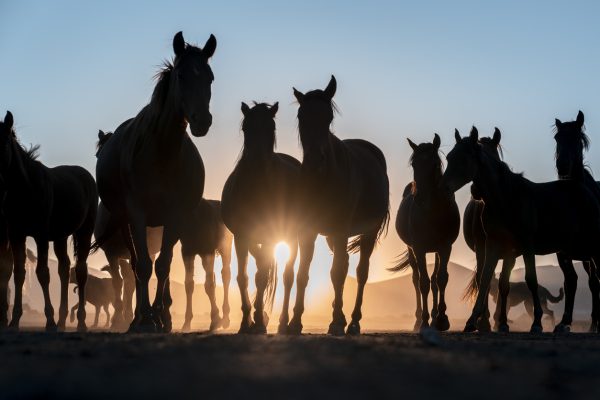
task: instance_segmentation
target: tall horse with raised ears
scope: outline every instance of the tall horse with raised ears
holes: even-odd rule
[[[139,112],[136,117],[122,123],[98,153],[96,172],[100,197],[110,213],[118,222],[114,230],[120,229],[127,239],[136,276],[137,314],[129,330],[150,331],[160,330],[171,331],[171,319],[169,309],[171,302],[168,280],[174,245],[180,239],[181,227],[203,196],[205,173],[202,159],[186,130],[188,123],[193,136],[200,137],[206,135],[212,123],[212,116],[209,110],[213,73],[208,63],[216,48],[216,39],[212,34],[202,49],[186,43],[181,32],[174,35],[173,46],[175,57],[172,63],[167,63],[160,73],[150,103]],[[156,261],[157,288],[154,303],[150,305],[148,284],[152,271],[152,262],[148,253],[146,234],[146,226],[164,226],[160,255]],[[97,248],[102,242],[103,238],[97,238]]]
[[[440,188],[439,184],[443,171],[439,150],[441,142],[439,135],[435,134],[433,143],[422,143],[418,145],[407,139],[413,151],[410,161],[414,171],[414,180],[405,187],[402,201],[399,208],[396,220],[396,229],[401,239],[407,244],[408,248],[393,271],[401,271],[411,266],[417,301],[417,305],[415,330],[429,328],[428,298],[430,287],[433,293],[432,326],[441,331],[449,330],[450,325],[446,312],[445,291],[448,280],[447,267],[453,243],[457,239],[460,226],[460,216],[454,194]],[[426,254],[431,252],[435,253],[435,265],[431,280],[428,276]]]
[[[455,191],[471,181],[476,185],[481,199],[485,202],[482,221],[486,234],[484,268],[481,274],[477,299],[471,315],[465,327],[466,332],[475,330],[477,321],[483,312],[492,276],[501,254],[501,249],[510,246],[515,249],[515,253],[523,255],[526,273],[526,282],[531,292],[534,305],[534,320],[530,331],[542,331],[541,318],[543,313],[538,295],[538,287],[534,256],[560,252],[574,259],[590,258],[600,262],[600,250],[597,245],[600,238],[600,204],[593,193],[582,183],[574,181],[559,181],[544,183],[534,183],[526,179],[520,174],[513,173],[507,165],[484,151],[478,140],[478,132],[474,128],[468,137],[462,138],[456,133],[456,144],[447,157],[448,165],[441,181],[441,185],[451,191]],[[512,266],[502,267],[499,286],[501,302],[499,325],[500,331],[508,331],[506,308]]]
[[[266,333],[265,295],[267,308],[273,304],[277,274],[277,268],[274,255],[275,246],[280,240],[289,243],[290,255],[286,265],[284,275],[285,297],[279,332],[283,333],[287,331],[287,310],[291,288],[293,283],[293,268],[298,249],[298,221],[300,217],[297,205],[298,188],[301,163],[291,156],[274,151],[276,139],[274,118],[278,109],[278,102],[271,106],[265,103],[256,104],[251,108],[242,102],[244,145],[240,159],[225,183],[222,194],[222,214],[224,223],[233,234],[238,264],[238,274],[237,279],[241,295],[243,315],[239,333]],[[254,319],[250,316],[251,305],[248,293],[247,261],[249,252],[255,257],[257,268],[255,279],[257,291],[254,306]]]
[[[76,262],[75,266],[77,283],[81,289],[79,293],[79,302],[85,305],[85,285],[87,278],[87,262],[96,215],[98,197],[95,180],[88,171],[78,166],[61,166],[49,168],[37,160],[37,147],[26,150],[19,144],[13,126],[13,115],[8,111],[5,118],[0,124],[0,176],[5,192],[3,211],[8,229],[8,235],[14,262],[15,299],[10,327],[18,329],[22,311],[22,289],[25,277],[26,238],[31,237],[35,240],[38,254],[36,270],[36,274],[41,285],[45,302],[46,330],[52,331],[57,329],[64,330],[68,311],[68,292],[70,260],[67,251],[67,239],[72,235]],[[51,303],[49,289],[50,277],[48,265],[48,249],[52,240],[57,259],[61,290],[58,325],[54,321],[54,309]],[[85,311],[82,306],[77,313],[79,331],[86,331]]]
[[[600,183],[594,180],[589,170],[585,167],[583,152],[589,148],[589,139],[584,130],[584,114],[579,110],[575,121],[562,122],[558,119],[555,120],[556,132],[554,136],[556,143],[555,161],[559,179],[575,180],[584,184],[596,195],[596,199],[600,202]],[[565,276],[565,289],[566,295],[565,312],[560,323],[556,328],[557,331],[563,331],[570,330],[573,309],[577,278],[571,259],[559,252],[557,256],[559,264]],[[592,320],[590,328],[590,332],[600,332],[600,290],[599,271],[600,265],[596,265],[589,260],[583,260],[583,266],[588,275],[588,282],[592,295]]]
[[[360,259],[357,268],[358,289],[351,322],[347,329],[347,334],[360,334],[360,325],[364,288],[368,278],[370,257],[379,238],[386,230],[389,219],[389,183],[385,158],[380,149],[370,142],[359,139],[340,140],[329,130],[334,116],[335,106],[333,100],[336,90],[336,81],[334,76],[324,90],[313,90],[304,94],[294,88],[294,94],[299,104],[298,114],[299,132],[303,155],[300,197],[303,209],[303,235],[313,243],[319,233],[325,236],[334,254],[331,272],[331,278],[335,292],[333,307],[333,318],[328,331],[331,335],[343,335],[347,324],[343,309],[343,291],[349,265],[349,252],[360,252]],[[292,325],[299,327],[304,306],[303,302],[312,252],[306,265],[300,264],[296,303]],[[349,243],[349,237],[357,237]]]

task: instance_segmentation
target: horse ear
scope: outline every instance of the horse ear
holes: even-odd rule
[[[241,105],[241,111],[245,117],[250,109],[250,108],[245,102],[242,102]]]
[[[185,50],[185,46],[186,46],[183,36],[182,32],[181,31],[177,33],[176,33],[173,40],[173,49],[176,56],[178,56],[182,55]]]
[[[304,98],[305,95],[301,92],[299,91],[295,88],[293,88],[293,91],[294,95],[299,103],[301,104],[303,102]]]
[[[558,128],[560,128],[562,124],[562,123],[559,119],[555,119],[555,126]]]
[[[278,102],[276,102],[272,105],[274,106],[271,106],[270,110],[274,118],[278,110]]]
[[[11,128],[12,129],[14,122],[13,116],[11,112],[9,111],[8,110],[4,119],[4,123],[10,131]]]
[[[408,138],[407,139],[407,140],[410,146],[413,150],[414,151],[416,151],[418,147],[418,145],[417,145]]]
[[[474,142],[478,141],[478,131],[476,127],[474,125],[472,128],[469,136],[471,140],[476,141]]]
[[[441,140],[438,134],[436,132],[433,140],[433,144],[436,150],[440,148],[441,142]]]
[[[458,130],[458,129],[455,128],[455,139],[458,144],[461,140],[462,139]]]
[[[212,33],[209,38],[205,44],[202,50],[203,55],[208,59],[212,57],[216,49],[217,43],[215,36]]]
[[[500,143],[501,139],[501,134],[500,130],[496,127],[495,128],[492,140],[493,140],[493,142],[497,147]]]
[[[332,74],[330,81],[324,91],[325,95],[329,98],[331,99],[334,97],[337,87],[337,83],[335,78]]]
[[[98,135],[98,139],[102,139],[105,135],[105,133],[101,130],[99,130]]]
[[[583,111],[579,111],[577,115],[576,121],[579,127],[581,128],[583,126],[584,122],[584,114],[581,112]]]

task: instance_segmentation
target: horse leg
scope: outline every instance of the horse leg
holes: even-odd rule
[[[347,324],[345,316],[343,312],[343,293],[344,285],[347,275],[349,263],[349,257],[347,251],[348,238],[344,236],[331,237],[333,252],[333,261],[330,276],[333,284],[335,295],[333,305],[332,321],[329,327],[328,334],[338,336],[344,335],[344,330]]]
[[[153,315],[153,311],[149,299],[149,281],[152,274],[152,262],[150,258],[147,243],[146,219],[138,206],[132,204],[127,206],[130,224],[129,229],[131,233],[129,240],[126,240],[131,253],[132,260],[132,264],[136,277],[136,315],[129,328],[130,332],[156,332],[157,328]],[[162,302],[162,287],[160,301]]]
[[[509,281],[511,273],[516,261],[515,257],[506,257],[503,261],[502,271],[500,277],[498,291],[499,289],[497,306],[498,320],[498,331],[507,333],[509,330],[507,314],[510,306],[508,303],[508,297],[510,289],[510,281]]]
[[[109,272],[111,276],[111,283],[113,290],[113,305],[115,310],[112,321],[112,329],[117,330],[124,328],[123,305],[122,297],[123,285],[123,280],[119,268],[119,261],[118,257],[112,256],[108,257],[109,267]]]
[[[477,328],[477,322],[485,310],[486,303],[486,299],[489,295],[489,289],[492,277],[493,277],[495,269],[499,259],[497,250],[493,244],[494,240],[486,240],[485,249],[485,258],[484,267],[481,273],[481,277],[479,283],[479,290],[477,294],[477,298],[471,314],[464,328],[464,332],[474,332]]]
[[[588,261],[584,261],[583,264],[585,270],[588,275],[588,283],[592,296],[592,314],[591,312],[592,321],[591,325],[589,329],[590,332],[595,332],[599,329],[600,307],[600,283],[596,274],[596,268],[592,260]]]
[[[265,319],[265,294],[270,297],[270,293],[266,290],[274,278],[271,275],[275,269],[274,273],[276,274],[276,267],[274,268],[275,263],[274,254],[274,244],[262,244],[261,248],[255,252],[257,271],[255,276],[256,294],[254,305],[254,325],[252,329],[252,333],[262,334],[266,333],[266,326],[268,322]]]
[[[284,290],[284,296],[282,310],[279,321],[278,332],[280,334],[286,334],[288,329],[289,317],[289,304],[291,291],[294,280],[294,266],[298,251],[298,239],[290,241],[290,254],[286,264],[283,276]]]
[[[10,322],[9,327],[18,331],[20,319],[22,315],[22,291],[26,273],[25,266],[26,251],[25,242],[25,237],[13,238],[11,236],[10,240],[14,266],[14,284],[15,290],[12,314],[11,322]]]
[[[299,236],[299,242],[300,258],[298,270],[296,278],[297,286],[295,303],[293,311],[293,316],[288,326],[288,334],[301,334],[303,328],[301,320],[304,309],[304,305],[305,293],[309,278],[309,273],[310,267],[314,253],[314,245],[317,235],[313,234],[304,233]]]
[[[426,254],[425,252],[419,249],[413,248],[414,255],[419,273],[419,289],[421,296],[422,308],[419,330],[422,331],[429,328],[429,319],[430,315],[429,312],[428,299],[431,282],[427,271]]]
[[[439,292],[437,279],[440,266],[439,254],[434,252],[434,269],[431,276],[430,281],[430,287],[432,294],[431,324],[433,326],[437,326],[438,306],[438,298]]]
[[[13,258],[9,248],[7,247],[0,250],[0,325],[0,331],[7,327],[8,323],[8,287],[10,279],[12,275],[13,267]]]
[[[205,283],[204,285],[205,291],[209,299],[211,308],[211,323],[209,329],[211,332],[217,330],[221,324],[220,313],[216,300],[216,280],[214,271],[215,255],[213,251],[213,253],[202,256],[202,264],[205,271]]]
[[[163,229],[163,233],[160,253],[155,264],[155,271],[157,279],[157,287],[153,307],[154,320],[157,325],[163,332],[168,333],[171,331],[172,327],[171,317],[169,309],[171,304],[169,276],[173,253],[173,247],[179,239],[177,229],[173,226],[166,225]]]
[[[85,309],[86,299],[86,285],[88,274],[88,269],[87,260],[90,251],[92,234],[93,234],[94,220],[87,224],[80,230],[74,233],[73,237],[75,245],[74,251],[76,258],[75,268],[78,287],[78,297],[79,302],[82,306],[78,308],[77,314],[78,322],[77,330],[84,333],[87,329],[85,319],[86,321],[86,313]]]
[[[69,319],[71,323],[73,323],[75,319],[75,313],[77,310],[79,306],[79,303],[77,303],[71,308],[70,313],[70,317]]]
[[[247,269],[249,245],[248,241],[244,238],[240,236],[236,236],[234,241],[238,263],[238,270],[237,281],[240,292],[242,314],[242,321],[240,326],[239,333],[249,333],[250,329],[252,325],[252,321],[250,313],[251,309],[251,305],[248,293],[248,278]]]
[[[133,297],[136,285],[136,278],[131,263],[124,259],[120,259],[119,262],[120,270],[123,277],[123,315],[124,323],[128,324],[132,322],[134,318],[133,305]]]
[[[560,323],[554,327],[554,332],[557,333],[570,332],[572,322],[572,318],[578,277],[571,260],[561,253],[557,253],[556,255],[560,267],[563,273],[564,277],[565,304],[564,309],[563,316]]]
[[[545,299],[546,300],[542,303],[541,303],[543,311],[544,314],[548,315],[548,316],[551,320],[553,326],[555,323],[554,311],[549,308],[547,300]]]
[[[110,325],[110,320],[111,322],[110,316],[109,305],[107,304],[105,304],[104,307],[103,306],[106,316],[106,321],[104,327],[105,329],[109,327]]]
[[[416,261],[413,251],[409,247],[408,251],[409,261],[412,271],[412,282],[415,290],[416,298],[416,307],[415,316],[416,320],[413,329],[415,332],[419,330],[421,325],[422,306],[420,288],[420,281],[419,272]]]
[[[451,327],[446,312],[447,306],[445,300],[445,292],[449,277],[448,270],[448,263],[452,248],[451,245],[446,248],[438,252],[439,266],[439,270],[436,276],[436,285],[438,286],[439,294],[439,300],[437,317],[435,321],[435,326],[438,331],[446,331]],[[487,309],[487,302],[486,307]]]
[[[65,331],[66,320],[68,311],[68,293],[70,261],[67,250],[67,239],[54,241],[53,247],[58,263],[58,273],[60,280],[60,300],[58,324],[58,331]]]
[[[35,238],[37,249],[37,254],[38,258],[36,268],[36,274],[42,289],[44,300],[44,311],[46,319],[46,331],[55,331],[58,329],[54,319],[54,309],[51,303],[50,292],[49,293],[50,275],[48,265],[48,242],[46,238]],[[79,286],[79,292],[81,292],[83,288]]]
[[[477,322],[477,330],[480,332],[487,332],[491,331],[491,328],[489,319],[490,315],[489,308],[489,296],[486,296],[484,302],[484,309],[483,313],[480,317]],[[481,244],[476,247],[476,261],[477,265],[476,269],[480,275],[477,278],[478,285],[481,280],[481,273],[483,269],[485,262],[485,246]],[[498,309],[498,305],[496,308]]]
[[[536,271],[535,256],[533,252],[523,252],[523,257],[525,264],[525,279],[532,296],[534,311],[534,316],[532,325],[530,331],[532,333],[538,333],[543,331],[541,322],[542,312],[538,291],[538,284]]]
[[[230,240],[227,246],[223,246],[219,251],[221,255],[222,264],[222,268],[221,272],[223,287],[223,303],[222,307],[223,311],[223,316],[221,320],[221,327],[226,330],[230,324],[230,318],[229,289],[231,278],[231,253],[232,249],[231,246],[232,244]]]
[[[95,309],[95,313],[94,320],[92,327],[93,328],[97,328],[99,320],[100,310],[101,312],[101,307],[98,305],[94,305]]]
[[[351,316],[352,317],[351,322],[347,329],[347,335],[356,335],[360,334],[360,321],[362,317],[361,307],[363,302],[364,290],[368,278],[370,263],[370,257],[372,254],[377,238],[377,232],[362,235],[360,239],[360,257],[356,272],[357,274],[357,283],[358,285],[355,306]]]
[[[181,329],[183,331],[189,331],[191,327],[191,321],[193,317],[193,310],[192,302],[195,283],[193,278],[194,268],[194,263],[195,255],[182,255],[185,272],[185,281],[186,307],[185,314],[184,323]]]

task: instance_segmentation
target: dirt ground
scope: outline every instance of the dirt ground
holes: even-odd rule
[[[443,334],[438,345],[429,344],[413,333],[365,334],[359,337],[337,338],[312,333],[299,337],[192,333],[188,334],[154,335],[99,333],[79,334],[75,333],[49,334],[38,332],[0,333],[0,398],[123,398],[128,397],[167,398],[294,398],[443,398],[525,398],[529,399],[600,398],[600,335],[572,334],[561,336],[549,334],[531,335],[522,333],[485,335],[454,333]]]

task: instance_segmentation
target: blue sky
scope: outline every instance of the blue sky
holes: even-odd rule
[[[430,141],[436,131],[442,137],[442,150],[447,152],[452,146],[455,126],[465,135],[474,123],[483,134],[491,134],[495,125],[502,130],[506,161],[534,181],[554,180],[552,125],[555,117],[572,121],[579,109],[584,110],[592,147],[586,158],[600,178],[600,143],[596,142],[600,116],[600,54],[597,47],[600,36],[600,3],[592,1],[488,1],[419,2],[275,1],[155,2],[0,1],[0,113],[12,110],[22,143],[41,143],[41,159],[49,165],[80,164],[94,171],[94,147],[97,129],[112,130],[148,102],[154,83],[152,78],[161,62],[172,57],[171,38],[180,29],[188,42],[203,45],[211,32],[217,37],[218,45],[212,64],[215,75],[212,106],[214,125],[206,138],[195,139],[207,167],[206,197],[219,198],[223,182],[235,164],[242,143],[240,101],[280,101],[280,110],[277,118],[279,150],[300,157],[292,85],[303,91],[324,87],[333,72],[338,80],[337,102],[341,111],[334,122],[334,132],[343,138],[361,137],[372,141],[383,149],[388,161],[392,193],[392,218],[396,213],[402,190],[413,174],[408,165],[409,149],[406,136],[417,142]],[[404,247],[393,230],[373,257],[372,280],[390,277],[385,268]],[[321,241],[313,267],[313,279],[328,289],[330,258]],[[470,266],[474,260],[460,236],[451,259]],[[457,194],[462,210],[469,196],[466,189]]]

